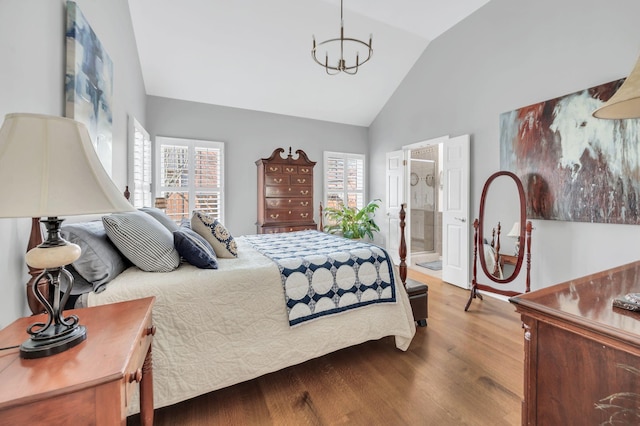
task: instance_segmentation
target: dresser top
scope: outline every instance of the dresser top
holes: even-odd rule
[[[640,260],[632,263],[607,270],[528,293],[510,298],[511,302],[515,305],[518,312],[552,321],[557,321],[574,326],[586,329],[640,346],[640,312],[633,312],[612,306],[613,299],[623,296],[628,293],[640,292]]]

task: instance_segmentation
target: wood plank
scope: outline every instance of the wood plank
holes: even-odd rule
[[[210,393],[176,405],[156,410],[155,424],[159,426],[176,424],[199,426],[214,424],[260,425],[302,424],[309,425],[344,424],[385,424],[448,425],[473,424],[511,425],[520,423],[523,388],[523,335],[519,316],[509,303],[487,296],[483,301],[475,300],[469,313],[463,311],[470,292],[410,269],[408,277],[429,284],[429,318],[427,327],[419,327],[408,351],[396,350],[392,336],[349,348],[243,383]],[[127,425],[134,426],[140,423],[137,415],[128,418]]]

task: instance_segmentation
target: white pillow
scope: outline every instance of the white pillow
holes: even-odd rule
[[[101,218],[107,235],[124,256],[142,270],[150,272],[169,272],[177,268],[180,263],[180,256],[174,247],[173,236],[171,232],[157,220],[148,214],[140,211],[123,213],[115,213]]]
[[[206,239],[213,248],[218,258],[233,258],[237,257],[237,247],[236,242],[233,237],[225,227],[216,219],[212,216],[202,212],[194,211],[191,220],[191,229]]]

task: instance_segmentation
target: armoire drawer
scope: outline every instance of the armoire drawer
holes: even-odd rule
[[[303,222],[308,221],[313,219],[313,212],[308,208],[303,210],[297,209],[267,209],[265,215],[265,223],[284,222]]]
[[[265,197],[309,197],[313,194],[311,186],[304,186],[265,186]]]
[[[313,203],[311,198],[265,198],[265,207],[269,209],[280,208],[305,208],[312,207]]]

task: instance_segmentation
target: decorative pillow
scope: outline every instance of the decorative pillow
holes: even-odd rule
[[[101,221],[96,221],[65,224],[61,227],[61,236],[68,241],[81,246],[81,257],[72,264],[75,270],[84,280],[92,285],[95,292],[104,291],[104,285],[113,279],[130,265],[109,239]],[[71,294],[79,294],[75,286]]]
[[[174,240],[174,244],[179,254],[189,263],[201,269],[218,269],[218,264],[215,252],[209,243],[201,236],[194,231],[188,228],[181,228],[173,232]]]
[[[74,281],[72,289],[70,295],[77,295],[87,293],[93,291],[93,285],[82,277],[73,266],[73,264],[65,265],[65,269],[72,275]],[[66,279],[60,278],[60,289],[63,293],[67,293],[68,283]],[[97,292],[103,291],[105,287],[104,285],[99,287]]]
[[[179,229],[179,226],[163,211],[157,208],[153,207],[144,207],[139,209],[139,210],[144,212],[150,215],[160,222],[163,225],[171,232],[173,232]]]
[[[177,268],[180,262],[180,256],[174,247],[172,233],[158,221],[145,212],[135,211],[137,212],[116,213],[102,217],[105,230],[108,236],[115,245],[129,260],[142,270],[150,272],[169,272]]]
[[[217,256],[221,258],[228,258],[237,257],[237,247],[236,242],[227,229],[216,219],[205,213],[194,211],[191,220],[191,228],[200,235],[204,237],[212,246]]]

